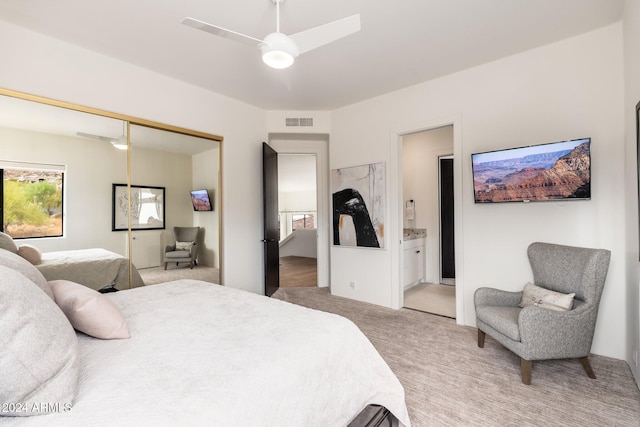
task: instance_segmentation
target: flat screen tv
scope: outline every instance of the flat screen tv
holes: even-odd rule
[[[591,178],[590,167],[590,137],[574,140],[472,154],[472,171],[474,186],[474,198],[476,203],[525,202],[560,200],[583,200],[591,198],[590,183]]]
[[[194,211],[212,211],[213,207],[207,190],[203,189],[201,190],[194,190],[190,191],[192,203]]]

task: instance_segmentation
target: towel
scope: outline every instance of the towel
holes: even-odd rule
[[[415,218],[415,209],[413,205],[405,207],[405,215],[407,220],[414,220]]]

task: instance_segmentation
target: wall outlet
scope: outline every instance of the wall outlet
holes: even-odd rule
[[[638,350],[636,349],[633,354],[633,361],[636,368],[638,367]]]
[[[349,286],[353,289],[357,288],[356,287],[356,283],[355,281],[351,281],[349,284]]]

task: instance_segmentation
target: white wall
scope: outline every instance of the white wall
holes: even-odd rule
[[[457,286],[462,292],[463,317],[466,324],[474,324],[473,293],[479,287],[488,285],[518,291],[532,275],[525,252],[528,244],[537,240],[573,245],[606,248],[612,250],[612,261],[600,309],[600,315],[593,348],[594,353],[623,358],[625,353],[625,284],[624,176],[620,161],[624,157],[622,61],[622,27],[619,23],[592,32],[340,109],[333,112],[329,167],[335,168],[379,161],[390,162],[394,148],[396,129],[419,126],[444,117],[461,116],[462,145],[459,152],[454,153],[462,167],[455,171],[455,180],[462,187],[461,226],[455,231],[462,234],[461,284],[457,279]],[[474,152],[592,136],[592,201],[478,206],[473,204],[470,155]],[[392,277],[391,249],[377,250],[331,248],[332,293],[388,306],[401,288],[397,277]],[[384,227],[390,245],[400,240],[401,222],[394,222],[390,212],[400,201],[388,182],[387,216],[393,220]],[[393,165],[389,166],[388,181],[394,181]],[[347,286],[352,279],[358,282],[355,290]]]
[[[315,211],[317,207],[316,198],[316,190],[310,190],[308,191],[301,191],[279,192],[279,211]]]
[[[120,113],[223,136],[223,173],[222,177],[224,238],[223,245],[225,252],[221,269],[221,280],[225,285],[258,293],[263,293],[261,228],[261,142],[266,140],[266,114],[263,110],[135,66],[0,21],[0,38],[3,54],[0,70],[0,87]]]
[[[415,220],[407,220],[405,216],[403,228],[425,228],[427,232],[425,253],[426,281],[430,283],[440,283],[440,225],[439,202],[439,156],[449,155],[453,154],[453,126],[447,126],[436,129],[407,135],[402,138],[402,165],[403,187],[402,208],[409,199],[415,200]]]
[[[626,339],[627,345],[626,358],[637,381],[640,385],[640,370],[637,359],[640,358],[640,299],[639,284],[640,280],[638,212],[638,175],[635,106],[640,100],[640,82],[638,78],[640,74],[640,2],[630,0],[625,3],[624,20],[625,95],[624,106],[625,128],[625,158],[626,204],[625,208],[626,216],[626,292],[627,330]]]
[[[193,226],[199,226],[203,229],[200,232],[199,264],[214,267],[219,267],[219,256],[220,252],[219,241],[219,185],[218,181],[219,169],[219,158],[220,151],[218,147],[193,156],[193,189],[207,189],[213,205],[213,212],[193,212]]]
[[[317,258],[317,229],[299,229],[294,231],[290,239],[286,241],[280,248],[279,253],[279,257],[294,256],[313,258]]]
[[[331,130],[331,113],[327,111],[283,111],[278,110],[274,111],[267,111],[267,128],[270,133],[275,134],[279,133],[290,134],[329,134]],[[286,118],[313,118],[313,126],[286,126]]]

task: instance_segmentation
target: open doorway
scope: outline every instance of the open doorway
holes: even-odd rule
[[[318,218],[317,201],[317,160],[315,154],[278,154],[278,211],[280,231],[279,251],[280,255],[280,287],[314,287],[318,286],[317,277],[317,222]]]
[[[403,277],[404,307],[452,318],[456,318],[454,226],[453,185],[453,126],[450,125],[402,136],[403,228]]]

